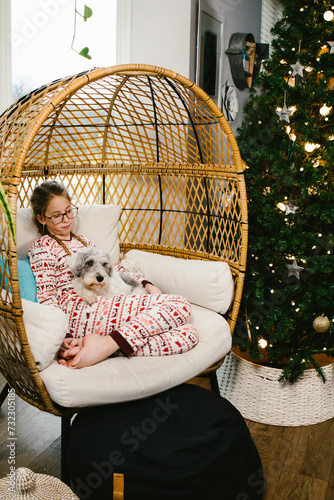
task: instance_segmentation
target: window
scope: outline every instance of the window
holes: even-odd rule
[[[38,0],[12,0],[12,65],[13,101],[34,89],[56,79],[75,74],[96,67],[114,65],[116,60],[116,0],[88,0],[84,2],[80,0]],[[74,25],[75,3],[77,4],[77,11],[83,14],[85,2],[92,10],[94,15],[85,22],[81,16],[77,14],[76,23],[76,34],[73,47],[77,52],[71,49],[74,32]],[[86,59],[77,53],[87,45],[92,59]]]

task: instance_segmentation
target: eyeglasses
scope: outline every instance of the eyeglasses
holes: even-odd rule
[[[73,207],[68,208],[64,213],[61,213],[51,216],[52,217],[44,216],[48,219],[55,225],[59,224],[63,222],[65,215],[68,219],[72,219],[75,218],[78,214],[78,207],[73,206]]]

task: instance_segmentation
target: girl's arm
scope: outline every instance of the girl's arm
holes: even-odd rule
[[[41,240],[38,240],[33,243],[28,253],[32,270],[35,277],[37,289],[37,298],[38,302],[47,305],[51,305],[57,307],[59,307],[57,299],[56,274],[56,256],[50,246],[46,246]]]

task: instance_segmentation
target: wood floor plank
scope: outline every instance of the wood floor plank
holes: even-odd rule
[[[328,488],[327,489],[325,500],[333,500],[334,498],[334,462],[333,460],[331,470],[329,476]],[[328,442],[328,445],[332,447],[334,446],[334,444],[333,440]],[[333,426],[334,424],[334,419],[333,421]]]
[[[327,488],[327,482],[322,480],[291,473],[285,473],[277,483],[275,491],[270,494],[274,495],[266,498],[273,500],[325,500]]]
[[[29,462],[28,467],[36,473],[45,474],[60,478],[61,472],[61,457],[60,436],[52,443],[39,455],[34,458]]]

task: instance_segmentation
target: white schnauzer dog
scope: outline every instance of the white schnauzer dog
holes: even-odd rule
[[[106,296],[142,294],[147,293],[142,285],[130,276],[117,271],[114,266],[109,254],[105,251],[94,247],[85,247],[68,258],[67,264],[73,276],[73,287],[85,303],[90,304],[96,302],[98,296]]]

